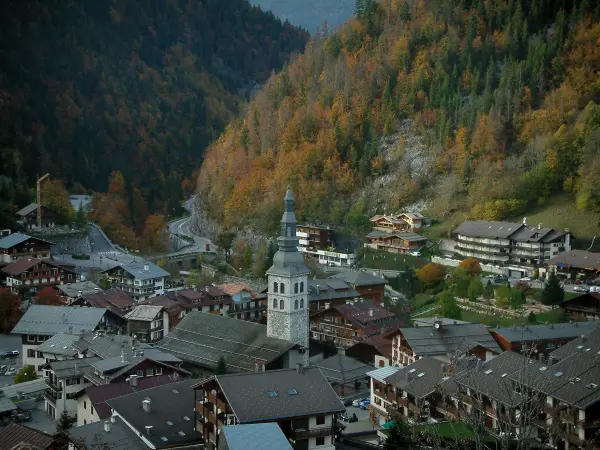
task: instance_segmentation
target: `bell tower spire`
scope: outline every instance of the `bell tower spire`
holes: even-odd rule
[[[278,250],[273,259],[273,265],[267,272],[269,286],[268,291],[267,336],[273,337],[290,341],[296,344],[307,352],[309,343],[308,295],[309,291],[308,280],[309,269],[305,266],[303,254],[298,251],[299,240],[296,235],[296,218],[294,210],[295,198],[289,185],[284,198],[284,210],[281,220],[281,231],[278,240]]]

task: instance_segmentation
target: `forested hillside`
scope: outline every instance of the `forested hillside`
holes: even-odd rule
[[[370,213],[395,211],[418,200],[430,199],[426,213],[442,219],[456,212],[463,218],[504,219],[540,207],[557,194],[565,195],[582,211],[600,212],[600,22],[600,3],[584,0],[386,0],[381,2],[358,0],[358,15],[338,32],[312,40],[305,52],[270,80],[248,108],[244,115],[224,133],[206,156],[198,181],[198,190],[210,216],[232,227],[250,223],[268,232],[276,229],[284,186],[291,181],[296,194],[300,220],[353,227],[362,225]]]
[[[139,213],[158,212],[172,214],[179,209],[184,190],[193,191],[192,172],[200,166],[205,148],[237,113],[240,103],[275,71],[279,71],[292,52],[304,50],[307,34],[242,0],[140,0],[124,1],[102,0],[8,0],[3,3],[0,25],[0,157],[0,192],[5,209],[21,207],[31,200],[29,189],[35,186],[35,175],[49,172],[52,179],[60,179],[76,192],[84,189],[105,192],[111,179],[123,177],[125,217],[119,218],[125,227],[143,227],[145,217],[134,218],[129,214],[137,203]]]
[[[313,34],[317,28],[322,26],[325,20],[329,29],[333,29],[339,26],[353,15],[355,3],[355,0],[303,0],[301,4],[296,0],[251,0],[251,3],[260,6],[264,11],[271,10],[276,16],[293,24],[305,28],[309,33]]]

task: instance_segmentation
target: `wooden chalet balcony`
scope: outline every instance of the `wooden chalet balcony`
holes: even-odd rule
[[[404,412],[400,410],[395,406],[389,405],[385,407],[386,412],[390,415],[391,418],[400,418],[405,419],[405,417],[403,413]]]
[[[467,395],[461,392],[460,396],[460,400],[469,405],[480,410],[482,410],[482,405],[480,401],[473,397]]]
[[[294,440],[302,440],[312,438],[321,437],[325,437],[333,435],[334,431],[332,427],[328,427],[324,428],[318,428],[305,430],[303,429],[298,429],[294,430]]]
[[[207,396],[207,400],[214,405],[219,409],[224,412],[227,410],[227,404],[217,396],[216,396],[210,392],[209,392]]]
[[[578,437],[580,436],[570,433],[566,435],[566,440],[570,443],[580,447],[584,445],[585,443],[586,442]]]
[[[397,402],[398,396],[394,391],[391,389],[384,393],[383,398],[390,402]]]
[[[442,405],[444,406],[439,406],[438,405],[437,410],[443,414],[444,416],[452,418],[458,418],[460,415],[459,410],[456,406],[452,405]]]

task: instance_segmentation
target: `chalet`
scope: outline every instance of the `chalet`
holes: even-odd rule
[[[138,302],[137,305],[144,305],[161,306],[166,313],[168,317],[169,329],[176,327],[185,314],[185,309],[181,306],[179,302],[172,298],[167,295],[158,296]]]
[[[491,358],[502,351],[488,330],[484,325],[476,323],[467,323],[445,324],[437,320],[433,326],[422,326],[407,328],[400,328],[396,330],[393,336],[392,364],[402,366],[410,364],[425,356],[431,356],[447,362],[452,357],[458,357],[462,355],[474,355],[483,361]]]
[[[600,323],[593,322],[581,322],[539,325],[530,325],[516,326],[504,328],[490,329],[489,331],[500,347],[504,351],[512,351],[524,354],[529,357],[547,357],[549,353],[555,350],[563,345],[600,326]]]
[[[276,423],[295,449],[312,449],[335,450],[334,437],[336,433],[336,416],[346,409],[319,368],[313,367],[304,368],[300,365],[297,369],[291,369],[228,375],[216,375],[195,385],[195,418],[196,430],[202,434],[206,443],[219,447],[223,426],[271,422]]]
[[[6,281],[6,285],[12,293],[26,294],[37,291],[48,286],[55,286],[63,283],[76,282],[77,274],[58,265],[53,260],[24,257],[2,268],[0,272]]]
[[[600,293],[596,292],[590,292],[565,300],[560,303],[560,307],[572,318],[575,320],[600,320]]]
[[[151,262],[147,261],[132,261],[131,263],[121,264],[102,272],[107,275],[112,287],[115,287],[124,291],[131,295],[137,301],[163,294],[164,290],[165,278],[170,275],[168,272]]]
[[[576,278],[577,274],[585,274],[592,277],[600,275],[600,253],[595,253],[583,250],[570,250],[559,254],[546,261],[549,271],[555,271],[557,275],[565,277],[572,280]]]
[[[48,241],[38,238],[29,236],[21,233],[15,232],[0,238],[0,265],[8,264],[24,257],[46,259],[51,257],[51,248],[54,244]]]
[[[94,283],[90,281],[83,281],[74,283],[60,284],[55,287],[66,304],[70,304],[74,301],[80,297],[84,295],[91,295],[101,291],[101,289]]]
[[[200,287],[194,286],[190,289],[186,289],[175,292],[175,297],[186,314],[194,310],[219,315],[228,315],[234,303],[232,297],[223,290],[211,285]]]
[[[169,316],[167,312],[162,306],[156,305],[137,305],[125,316],[127,320],[127,334],[131,336],[135,336],[143,342],[157,342],[163,338],[169,331]]]
[[[343,354],[339,353],[319,361],[311,362],[315,367],[319,368],[341,399],[348,395],[356,394],[355,386],[357,382],[365,381],[367,378],[367,373],[372,370],[372,366]]]
[[[310,323],[311,339],[318,341],[331,341],[338,347],[347,348],[371,336],[382,334],[403,324],[388,310],[368,300],[360,300],[341,305],[333,306],[328,309],[319,312],[310,316]]]
[[[372,230],[365,238],[364,247],[371,248],[380,251],[385,251],[390,253],[403,254],[420,251],[426,247],[428,239],[426,237],[413,232],[388,232],[377,230]]]
[[[385,334],[372,336],[364,340],[357,343],[346,349],[345,353],[346,355],[376,367],[385,367],[391,365],[392,357],[392,344],[393,338],[389,336],[390,332]]]
[[[329,279],[321,279],[309,280],[309,307],[311,312],[319,311],[330,308],[332,306],[345,304],[349,300],[358,300],[361,294],[348,283],[340,279],[331,278]]]
[[[370,219],[374,229],[377,230],[390,233],[395,232],[412,232],[421,228],[423,224],[425,217],[419,213],[400,213],[402,214],[390,215],[376,215]]]
[[[352,271],[348,272],[342,272],[333,276],[334,279],[341,280],[347,283],[355,290],[359,293],[362,298],[371,300],[378,303],[383,302],[383,298],[385,294],[385,285],[387,284],[387,280],[363,271]]]
[[[27,229],[32,229],[37,228],[37,211],[38,207],[37,203],[32,203],[16,212],[17,220]],[[41,223],[43,228],[52,227],[57,223],[57,216],[55,212],[43,205],[41,205]]]
[[[229,316],[240,320],[257,321],[262,319],[266,310],[266,305],[263,301],[266,297],[257,293],[244,283],[229,283],[215,286],[233,299],[229,309]]]

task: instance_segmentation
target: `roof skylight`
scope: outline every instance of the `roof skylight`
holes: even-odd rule
[[[293,389],[288,389],[287,391],[288,395],[297,395],[298,393],[296,389],[292,388]]]
[[[414,368],[413,368],[409,370],[408,373],[413,373],[417,370]]]
[[[277,397],[277,392],[275,391],[267,391],[267,393],[268,397],[272,398]]]
[[[419,378],[424,376],[426,374],[422,373],[420,373],[417,375]]]
[[[489,375],[490,374],[493,372],[491,369],[489,369],[484,372],[484,373]]]
[[[561,372],[558,372],[554,373],[555,378],[556,377],[559,377],[563,375],[563,373]]]

